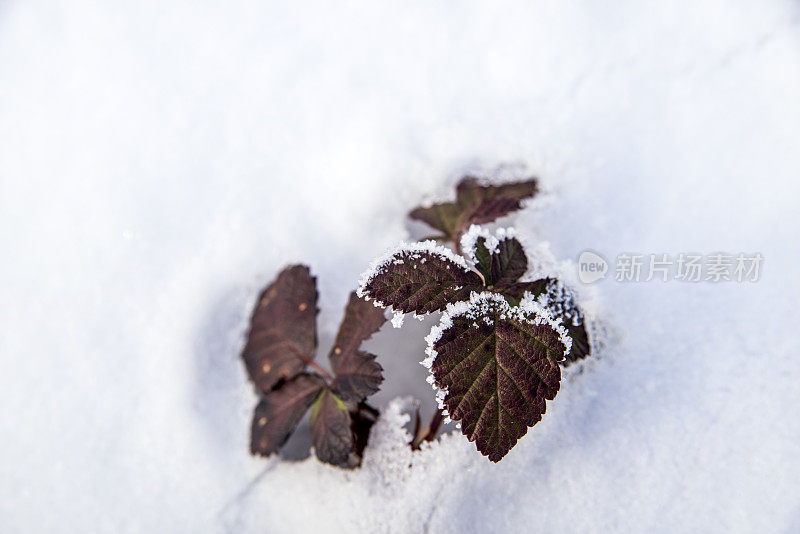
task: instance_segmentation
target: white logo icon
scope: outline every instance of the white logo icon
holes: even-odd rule
[[[581,282],[588,284],[599,280],[605,278],[609,268],[608,263],[603,257],[596,253],[588,250],[581,253],[578,260],[578,276]]]

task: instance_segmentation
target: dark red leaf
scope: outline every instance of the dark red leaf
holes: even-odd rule
[[[474,252],[476,266],[483,276],[489,289],[504,295],[512,305],[518,305],[526,292],[534,296],[546,295],[545,305],[556,319],[560,318],[569,335],[573,339],[572,347],[562,363],[566,365],[587,357],[591,351],[582,313],[577,305],[573,294],[557,279],[545,278],[530,282],[516,282],[527,271],[527,258],[521,243],[514,238],[500,239],[495,251],[489,251],[486,246],[486,237],[480,236],[475,241]]]
[[[529,308],[512,307],[498,294],[484,293],[442,317],[440,337],[432,335],[430,341],[431,370],[436,386],[444,391],[443,403],[452,419],[460,421],[462,432],[477,445],[478,450],[495,462],[499,461],[533,425],[539,421],[546,408],[546,400],[552,400],[559,389],[561,375],[558,363],[563,357],[568,342],[565,335],[543,316]]]
[[[315,320],[318,310],[316,305],[317,301],[316,280],[310,274],[308,267],[301,265],[294,265],[283,270],[274,281],[261,293],[251,319],[249,334],[242,355],[250,377],[258,389],[267,394],[280,380],[287,380],[301,372],[309,361],[313,360],[316,346],[316,333]]]
[[[497,286],[494,290],[502,294],[514,305],[518,304],[527,291],[536,297],[546,290],[548,283],[554,279],[546,278],[530,282],[520,282],[504,285]]]
[[[333,386],[339,396],[350,401],[359,401],[376,392],[383,379],[381,366],[375,360],[375,355],[359,350],[360,345],[372,336],[385,322],[385,311],[360,298],[353,292],[350,296],[341,325],[329,357],[333,371],[336,377]]]
[[[446,203],[434,204],[428,207],[420,207],[413,210],[409,214],[410,219],[421,221],[442,232],[449,239],[453,239],[461,222],[462,216],[461,209],[454,203],[448,202]]]
[[[518,280],[527,270],[528,260],[522,245],[516,238],[508,237],[501,239],[493,250],[488,250],[485,237],[481,236],[475,242],[474,254],[476,261],[476,267],[484,277],[487,286],[502,286],[512,284]]]
[[[575,324],[570,320],[565,320],[563,324],[572,339],[572,347],[570,351],[566,356],[565,360],[562,365],[567,366],[589,356],[591,351],[588,336],[582,316],[581,316],[579,324]]]
[[[324,385],[323,380],[318,375],[302,373],[284,383],[275,390],[265,395],[255,409],[251,431],[251,453],[262,455],[269,455],[277,451],[286,441],[298,424],[307,410],[318,396]]]
[[[517,304],[523,297],[526,292],[530,293],[536,298],[543,296],[544,305],[555,319],[561,319],[564,327],[572,339],[572,348],[566,356],[563,365],[568,365],[585,358],[592,352],[585,325],[584,315],[575,301],[575,295],[559,280],[551,278],[544,278],[531,282],[522,282],[496,288],[496,290],[506,296],[512,304]]]
[[[485,224],[522,208],[522,201],[535,195],[539,191],[535,177],[527,180],[498,185],[485,184],[475,177],[464,177],[456,187],[457,201],[434,204],[428,207],[419,207],[409,213],[409,218],[421,221],[444,233],[448,240],[455,240],[472,224]]]
[[[350,455],[354,449],[354,439],[349,412],[343,400],[326,388],[319,396],[312,407],[311,416],[311,428],[312,442],[318,459],[324,462],[340,466],[347,465],[350,459]]]
[[[534,196],[538,191],[537,181],[533,178],[527,180],[497,185],[483,184],[478,178],[468,177],[461,180],[456,188],[457,198],[456,202],[464,215],[463,226],[464,230],[469,224],[483,224],[488,223],[508,214],[521,209],[523,200]]]
[[[389,306],[404,313],[413,312],[420,314],[443,310],[449,302],[468,299],[471,292],[480,290],[484,287],[480,276],[468,268],[462,258],[458,257],[432,242],[424,242],[404,247],[392,254],[364,275],[359,290],[359,295],[374,299],[383,306]]]
[[[337,394],[347,401],[360,401],[378,391],[383,380],[382,367],[375,359],[376,355],[363,351],[355,351],[352,356],[352,362],[345,372],[336,375],[332,385]]]

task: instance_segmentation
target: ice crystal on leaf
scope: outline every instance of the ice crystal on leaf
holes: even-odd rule
[[[445,408],[450,418],[461,423],[461,432],[474,442],[480,452],[496,463],[503,458],[530,426],[537,423],[546,409],[546,401],[554,399],[559,389],[561,373],[558,363],[570,349],[571,341],[563,327],[533,301],[523,306],[511,306],[501,295],[487,292],[473,295],[470,301],[449,306],[440,323],[428,337],[428,363],[441,407]]]
[[[468,299],[471,291],[481,289],[483,285],[480,276],[469,268],[464,258],[441,246],[432,241],[412,244],[402,243],[377,260],[362,276],[358,292],[359,296],[374,299],[376,304],[382,307],[390,306],[398,311],[422,314],[443,310],[450,301]]]
[[[410,312],[421,314],[443,311],[440,321],[427,336],[427,356],[421,363],[431,371],[428,382],[434,387],[442,416],[458,423],[462,432],[492,461],[499,461],[544,413],[546,401],[555,398],[561,378],[560,367],[589,355],[589,345],[582,314],[571,291],[553,277],[521,282],[528,269],[528,257],[512,229],[499,229],[493,236],[474,224],[459,242],[474,270],[470,268],[466,260],[431,241],[411,245],[403,243],[380,258],[361,278],[358,294],[375,300],[376,305],[393,308],[395,315]]]

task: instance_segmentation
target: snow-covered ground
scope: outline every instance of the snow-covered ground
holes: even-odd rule
[[[0,1],[0,532],[800,532],[800,332],[798,256],[800,181],[800,5],[790,1],[580,2],[125,2],[113,3]],[[760,252],[765,259],[758,283],[598,282],[594,292],[614,337],[602,357],[569,378],[544,418],[499,465],[489,463],[458,433],[412,456],[399,427],[404,394],[432,403],[433,393],[423,377],[424,335],[436,319],[385,329],[371,342],[388,374],[377,401],[385,410],[362,470],[347,472],[308,460],[296,463],[251,458],[247,453],[249,421],[255,397],[238,356],[256,292],[288,262],[306,261],[320,280],[321,354],[326,354],[348,294],[369,262],[389,246],[421,234],[403,216],[422,199],[448,198],[461,172],[524,165],[541,178],[545,193],[511,222],[531,247],[547,240],[556,258],[574,260],[587,248],[613,259],[618,253]]]

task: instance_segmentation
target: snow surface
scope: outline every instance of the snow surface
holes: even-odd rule
[[[61,2],[6,0],[0,6],[0,532],[800,532],[800,354],[798,253],[800,180],[800,27],[796,1],[566,2],[272,2]],[[595,360],[570,375],[542,421],[496,466],[455,433],[413,455],[400,426],[414,401],[390,402],[398,394],[433,402],[420,360],[433,318],[382,331],[368,345],[386,369],[387,383],[375,399],[385,410],[360,471],[344,471],[309,460],[295,463],[251,458],[247,453],[249,420],[256,399],[238,357],[251,307],[260,288],[288,262],[309,262],[320,286],[320,355],[329,348],[349,292],[369,262],[394,243],[427,235],[403,216],[419,202],[450,198],[462,172],[492,171],[502,177],[522,167],[541,177],[544,193],[512,221],[520,237],[535,247],[547,240],[556,259],[574,259],[587,248],[612,260],[618,253],[761,252],[765,259],[758,283],[598,283],[596,290],[620,339]]]

